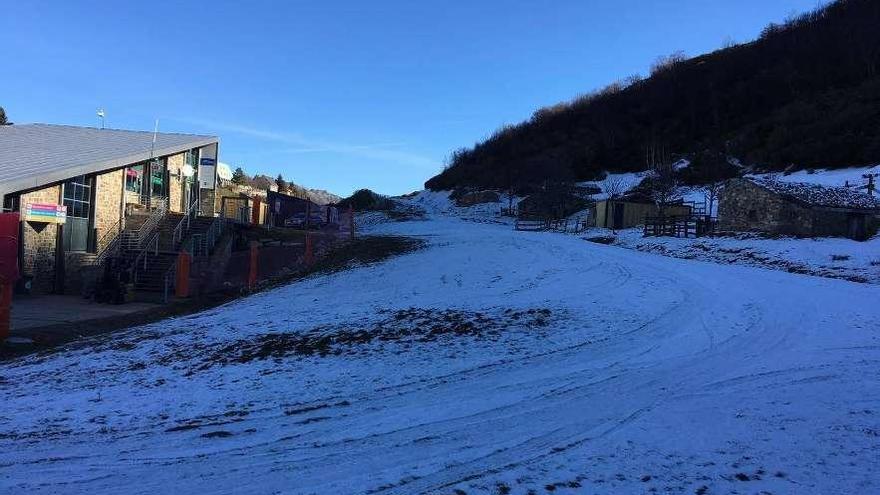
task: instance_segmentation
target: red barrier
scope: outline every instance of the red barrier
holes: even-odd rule
[[[13,288],[20,275],[18,263],[18,240],[20,218],[19,213],[0,213],[0,341],[9,337],[11,326],[10,318]]]
[[[181,298],[185,298],[189,296],[190,288],[189,286],[190,278],[191,256],[185,251],[180,251],[177,261],[176,280],[176,286],[175,295]]]
[[[0,214],[0,280],[9,283],[14,283],[19,277],[18,254],[18,239],[20,219],[19,213],[6,213]]]

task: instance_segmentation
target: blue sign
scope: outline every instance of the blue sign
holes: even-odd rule
[[[200,161],[200,165],[205,166],[214,166],[216,162],[217,161],[213,158],[201,158]]]

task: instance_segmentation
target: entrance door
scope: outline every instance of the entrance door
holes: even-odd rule
[[[62,229],[64,250],[68,252],[85,252],[89,250],[91,233],[92,203],[92,189],[93,177],[80,176],[63,183],[63,205],[67,207],[67,216],[65,224]]]
[[[198,164],[199,151],[196,149],[186,152],[185,161],[187,172],[185,175],[186,179],[183,185],[184,212],[188,212],[191,205],[199,199]]]
[[[867,239],[866,219],[866,215],[854,214],[848,214],[848,238],[861,241]]]
[[[619,203],[613,203],[613,229],[622,229],[624,224],[624,212],[625,204]]]

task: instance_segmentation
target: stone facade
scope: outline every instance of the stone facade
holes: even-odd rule
[[[731,179],[719,195],[719,229],[725,231],[748,231],[800,237],[849,237],[862,240],[877,232],[878,222],[876,215],[863,211],[805,205],[798,201],[783,196],[745,179]]]
[[[183,187],[184,179],[182,175],[182,168],[185,164],[185,153],[181,153],[167,157],[167,163],[168,175],[170,179],[168,188],[169,196],[169,210],[178,213],[183,212],[185,207],[184,202]]]
[[[96,186],[95,197],[95,214],[94,225],[97,235],[96,244],[98,252],[102,251],[115,237],[112,232],[118,233],[122,227],[121,220],[123,212],[124,169],[116,170],[97,175],[95,182]]]
[[[202,188],[200,191],[199,202],[200,200],[199,209],[199,215],[204,216],[213,216],[219,210],[215,207],[216,201],[216,197],[215,190]]]
[[[125,167],[94,174],[92,206],[93,221],[92,242],[88,245],[94,252],[59,252],[61,244],[58,225],[38,222],[23,222],[22,229],[21,268],[23,274],[33,278],[32,291],[38,294],[58,292],[77,293],[101,272],[93,266],[96,256],[113,241],[124,226],[123,217],[141,203],[140,194],[125,189]],[[185,161],[185,153],[167,156],[169,209],[174,212],[184,212],[186,178],[181,174]],[[20,194],[20,203],[22,211],[30,203],[62,204],[62,185],[54,185]],[[203,215],[214,215],[215,191],[202,190],[201,205]]]
[[[729,231],[754,231],[793,236],[811,236],[813,232],[813,214],[811,210],[766,189],[750,181],[742,179],[734,179],[729,181],[719,195],[718,217],[720,230]]]
[[[59,243],[57,226],[52,224],[33,222],[23,222],[22,229],[22,252],[21,269],[23,274],[33,277],[32,290],[36,293],[51,293],[56,291],[56,248]],[[61,187],[56,185],[22,194],[20,200],[22,212],[28,203],[41,203],[60,204]]]

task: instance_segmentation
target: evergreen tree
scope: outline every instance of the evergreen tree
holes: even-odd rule
[[[3,107],[0,107],[0,125],[11,125],[11,122],[8,121],[5,111]]]
[[[282,193],[287,190],[288,186],[286,182],[281,174],[279,174],[275,180],[276,185],[278,189],[279,190],[277,191]]]
[[[241,167],[237,167],[233,173],[232,178],[232,183],[239,185],[244,185],[248,183],[248,178],[246,174]]]

